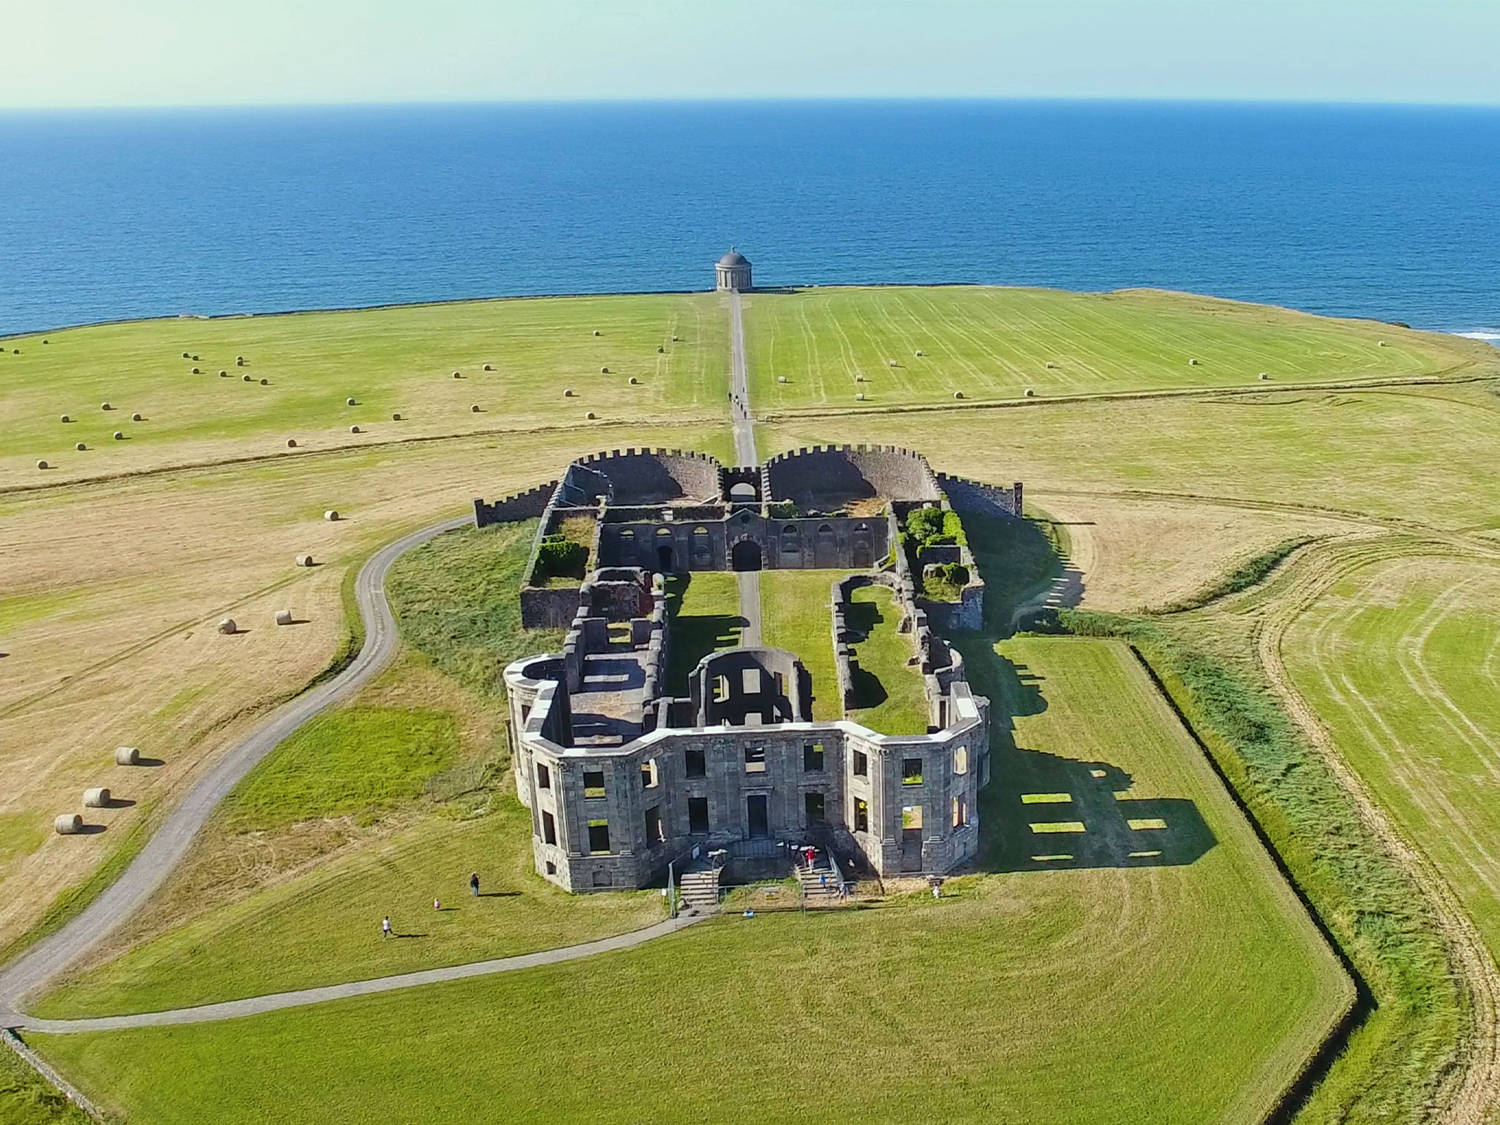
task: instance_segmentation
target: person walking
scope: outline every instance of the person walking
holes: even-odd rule
[[[469,876],[469,886],[474,897],[479,897],[480,889],[480,879],[476,871]]]
[[[385,916],[382,921],[381,926],[382,933],[384,938],[390,938],[392,936],[392,928],[389,916]]]

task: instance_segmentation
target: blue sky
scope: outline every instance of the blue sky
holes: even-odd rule
[[[0,107],[375,103],[392,102],[797,97],[994,97],[1215,99],[1500,104],[1500,2],[1403,3],[1188,0],[1173,3],[1109,2],[992,3],[985,0],[794,0],[647,0],[512,2],[272,0],[112,0],[105,2],[0,0]]]

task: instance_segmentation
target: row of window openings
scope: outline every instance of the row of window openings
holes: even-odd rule
[[[823,743],[803,745],[803,771],[810,773],[824,772],[825,752]],[[685,773],[688,778],[706,777],[706,754],[702,749],[689,749],[685,752]],[[585,770],[584,775],[584,797],[601,798],[606,795],[604,772]],[[904,785],[921,785],[924,779],[922,757],[903,759],[902,773]],[[745,773],[764,773],[766,769],[766,747],[752,747],[744,750]],[[643,789],[656,788],[661,780],[656,759],[650,759],[641,766],[641,782]],[[960,746],[953,753],[953,773],[962,775],[968,772],[967,749]],[[856,749],[853,753],[853,775],[860,777],[868,776],[868,755]],[[538,789],[550,789],[550,771],[544,763],[536,763]]]
[[[786,525],[781,531],[782,536],[796,537],[799,533],[798,527],[794,525]],[[707,537],[710,533],[706,526],[699,525],[693,529],[692,534],[697,537]],[[834,529],[829,524],[823,524],[817,530],[816,534],[823,535],[835,534]],[[625,528],[619,531],[620,538],[635,538],[635,529]],[[673,536],[673,529],[662,527],[656,530],[655,534],[659,537]],[[867,533],[871,530],[867,524],[861,523],[854,528],[854,533]]]
[[[710,830],[708,798],[689,798],[689,833],[695,835],[707,834]],[[607,819],[593,819],[588,822],[588,841],[590,854],[608,854],[611,849],[608,823]],[[645,834],[649,847],[666,841],[659,806],[651,806],[644,814]],[[806,793],[804,807],[807,826],[811,827],[825,822],[825,796],[820,793]],[[867,800],[856,799],[854,803],[853,832],[864,833],[869,832],[869,808]],[[951,800],[950,827],[957,828],[967,823],[968,813],[966,800],[960,796]],[[546,844],[557,845],[556,821],[552,813],[543,811],[542,815],[543,837]],[[922,818],[920,805],[902,809],[902,828],[922,828]]]

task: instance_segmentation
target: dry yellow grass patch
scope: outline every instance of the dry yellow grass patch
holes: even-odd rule
[[[216,753],[246,733],[272,705],[300,689],[335,657],[346,635],[340,591],[345,572],[403,531],[464,512],[474,496],[493,497],[555,477],[569,458],[604,446],[657,445],[712,447],[715,435],[676,428],[672,432],[613,429],[607,441],[587,431],[504,439],[469,438],[299,459],[291,462],[177,472],[13,496],[0,505],[7,532],[0,556],[0,699],[0,814],[45,828],[57,813],[77,809],[85,785],[106,785],[135,806],[89,812],[104,833],[75,837],[23,834],[37,844],[0,856],[0,947],[36,923],[59,892],[82,881],[150,808],[177,800]],[[111,752],[124,743],[165,764],[155,768],[115,767]],[[308,624],[277,628],[272,615],[284,607]],[[229,615],[249,631],[220,636],[214,626]],[[324,564],[307,570],[294,564],[301,552]],[[333,524],[322,519],[328,507],[347,517]]]

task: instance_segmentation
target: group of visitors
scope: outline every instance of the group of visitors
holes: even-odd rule
[[[472,896],[476,898],[480,896],[480,878],[477,872],[472,872],[469,878],[468,883]],[[381,931],[383,938],[390,938],[396,936],[393,931],[390,916],[386,914],[381,921]],[[441,911],[443,907],[439,898],[433,898],[433,911]]]

